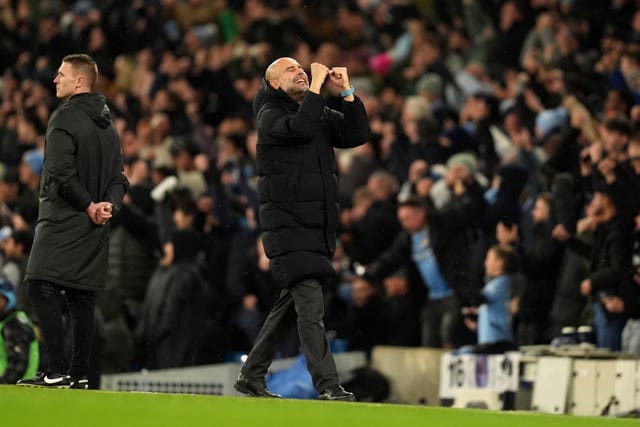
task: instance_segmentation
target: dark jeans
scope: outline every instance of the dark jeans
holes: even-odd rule
[[[593,302],[594,316],[594,321],[596,336],[597,346],[601,348],[607,348],[613,351],[620,351],[622,346],[622,332],[626,323],[626,317],[618,314],[613,314],[607,313],[605,309],[599,301]]]
[[[28,281],[28,294],[30,301],[37,316],[43,339],[48,362],[46,367],[49,371],[62,374],[67,373],[75,378],[82,378],[87,376],[89,368],[89,360],[94,328],[94,313],[95,301],[94,292],[58,286],[46,281]],[[71,326],[71,360],[68,365],[65,361],[65,353],[64,349],[65,333],[63,325],[63,308],[61,304],[61,291],[64,291],[64,297],[69,311]]]
[[[440,348],[453,348],[455,334],[459,324],[462,320],[460,304],[455,296],[449,296],[444,298],[435,300],[429,300],[422,312],[422,340],[421,345],[425,347]]]
[[[264,379],[283,335],[292,321],[297,321],[298,331],[308,370],[311,375],[316,390],[320,392],[326,388],[339,383],[335,364],[324,328],[323,318],[324,314],[323,292],[321,283],[315,279],[306,279],[283,290],[268,316],[242,369],[242,374],[249,379]]]

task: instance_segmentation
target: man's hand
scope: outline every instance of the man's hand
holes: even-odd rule
[[[101,202],[97,203],[92,202],[85,211],[93,223],[97,225],[105,225],[112,216],[112,211],[113,207],[110,202]]]
[[[445,180],[447,184],[453,191],[456,196],[460,196],[466,192],[466,183],[471,181],[472,179],[467,168],[461,165],[455,165],[447,170],[445,177]]]
[[[519,234],[518,225],[514,223],[510,226],[506,226],[501,220],[497,225],[496,230],[496,237],[497,241],[501,244],[511,244],[519,242]]]
[[[617,296],[605,296],[600,299],[606,310],[611,313],[624,313],[624,300]]]
[[[463,178],[459,177],[455,179],[453,187],[453,191],[454,195],[459,196],[460,196],[466,192],[466,188],[465,181]]]
[[[341,91],[347,90],[351,87],[350,85],[347,68],[345,67],[333,67],[329,72],[329,76],[332,82],[339,86]],[[346,96],[344,99],[349,102],[353,100],[353,95]]]
[[[552,238],[561,242],[565,242],[566,241],[570,238],[570,234],[569,233],[563,224],[557,224],[553,229],[551,234]]]
[[[329,68],[322,64],[317,62],[313,62],[310,66],[311,76],[311,82],[310,86],[309,91],[319,94],[321,88],[324,83],[329,72]]]
[[[584,296],[588,296],[592,291],[592,283],[590,279],[586,279],[581,282],[580,287],[580,293]]]
[[[173,262],[175,255],[175,248],[172,242],[166,242],[163,246],[163,257],[158,261],[159,265],[163,267],[167,267],[171,265]]]
[[[248,294],[243,296],[243,308],[247,310],[255,310],[258,304],[258,298],[253,294]]]
[[[594,217],[590,216],[586,216],[578,221],[576,226],[576,230],[579,234],[596,231],[595,230],[597,225]]]
[[[335,83],[342,88],[342,90],[349,89],[350,85],[347,68],[345,67],[334,67],[329,70],[329,74],[331,81]]]

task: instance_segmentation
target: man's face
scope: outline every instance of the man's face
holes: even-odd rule
[[[548,203],[545,199],[538,198],[535,203],[534,208],[532,211],[532,217],[535,224],[540,223],[545,221],[549,219],[550,213],[550,207]]]
[[[63,62],[61,66],[59,67],[58,72],[54,80],[56,91],[56,97],[60,99],[65,99],[73,95],[78,88],[79,87],[78,76],[71,64],[67,62]]]
[[[610,214],[613,206],[611,200],[608,196],[604,194],[599,192],[595,192],[592,200],[589,206],[591,209],[591,213],[595,220],[599,224],[605,222],[609,219],[608,213]]]
[[[608,129],[604,126],[601,126],[600,131],[601,138],[603,145],[604,149],[609,153],[617,153],[621,152],[624,148],[628,141],[628,136],[616,131]]]
[[[449,187],[453,187],[453,186],[457,180],[461,180],[464,182],[468,182],[470,179],[470,174],[468,169],[464,165],[460,164],[457,164],[450,167],[447,171],[445,175],[445,181]]]
[[[411,206],[402,206],[398,208],[398,219],[403,229],[410,233],[416,232],[420,230],[426,226],[426,210],[423,208]]]
[[[352,284],[352,296],[353,302],[356,307],[364,307],[369,299],[370,299],[374,292],[372,285],[365,280],[360,278],[355,278]]]
[[[19,183],[15,182],[7,182],[0,180],[0,202],[7,202],[15,200],[18,198],[20,187]]]
[[[278,65],[277,73],[274,79],[270,81],[271,85],[276,89],[280,88],[289,96],[294,99],[298,98],[309,90],[309,80],[306,73],[298,62],[290,58],[283,58]]]

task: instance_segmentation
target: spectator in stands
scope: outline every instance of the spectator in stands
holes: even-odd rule
[[[498,173],[494,179],[494,186],[485,192],[485,197],[487,204],[482,226],[483,232],[483,240],[484,246],[481,250],[487,250],[496,243],[496,228],[500,222],[510,228],[513,224],[521,228],[522,226],[523,194],[528,176],[526,170],[520,166],[514,165],[505,165],[499,168]]]
[[[597,171],[592,174],[597,181],[604,181],[604,185],[611,196],[618,212],[618,220],[625,235],[632,233],[634,229],[633,219],[640,208],[640,200],[635,197],[629,197],[629,194],[635,194],[640,188],[640,163],[638,159],[640,152],[640,141],[637,136],[629,138],[630,128],[626,122],[622,121],[621,125],[625,133],[618,133],[620,140],[616,145],[621,147],[597,162]],[[604,136],[613,132],[604,131]]]
[[[412,288],[419,288],[410,293],[419,296],[419,289],[426,287],[428,296],[422,316],[422,345],[430,347],[453,348],[456,341],[456,332],[460,325],[460,298],[470,291],[455,286],[462,283],[450,281],[458,272],[446,269],[455,265],[455,260],[448,261],[443,258],[448,252],[448,246],[451,242],[442,241],[452,237],[442,223],[442,228],[438,228],[431,221],[431,217],[440,222],[445,216],[433,209],[429,212],[428,201],[413,197],[400,202],[398,208],[398,218],[403,229],[389,248],[367,266],[365,275],[380,283],[393,272],[404,266],[410,269],[413,262],[419,273],[419,279],[424,285],[419,287],[414,284]],[[455,220],[451,211],[448,219]],[[457,247],[459,251],[464,251],[462,247]]]
[[[126,372],[131,369],[135,354],[135,330],[140,320],[143,302],[149,281],[156,266],[161,248],[158,231],[154,217],[155,205],[150,195],[151,187],[149,166],[147,162],[138,158],[125,161],[125,173],[130,183],[130,188],[123,200],[122,208],[119,214],[111,220],[111,233],[109,251],[109,264],[105,292],[99,296],[97,303],[104,321],[104,342],[102,361],[102,372],[106,374],[118,372]]]
[[[171,239],[163,245],[164,255],[150,280],[142,309],[141,317],[137,332],[138,344],[140,348],[140,361],[147,369],[162,369],[210,363],[219,359],[222,351],[220,347],[220,329],[219,316],[220,302],[211,286],[204,278],[200,257],[202,250],[202,235],[193,227],[196,210],[195,203],[188,196],[175,200],[176,205],[173,214],[174,229],[171,234]],[[208,352],[210,348],[215,348],[217,352]],[[191,333],[185,334],[185,329]],[[215,342],[209,343],[210,338]]]
[[[414,347],[421,345],[421,317],[425,299],[425,286],[417,286],[419,272],[411,265],[406,268],[402,267],[389,275],[383,281],[383,303],[384,317],[386,325],[385,329],[384,344],[389,346]]]
[[[588,303],[587,299],[580,291],[579,283],[587,277],[588,267],[581,255],[571,250],[566,250],[565,245],[561,244],[563,235],[568,234],[567,230],[575,230],[584,194],[571,176],[565,173],[557,173],[551,188],[553,200],[552,213],[556,220],[551,236],[563,247],[562,255],[557,275],[555,279],[556,287],[549,316],[549,327],[546,334],[547,342],[560,335],[561,331],[564,326],[578,327],[579,325],[591,323],[591,319],[585,319],[584,313]]]
[[[530,28],[530,23],[526,11],[521,2],[514,0],[509,0],[502,3],[499,13],[499,20],[495,29],[495,37],[490,41],[491,47],[489,51],[487,64],[497,72],[503,71],[510,68],[517,68],[519,64],[519,57],[522,46]]]
[[[478,170],[486,177],[491,180],[497,172],[500,160],[496,151],[496,144],[494,140],[494,134],[500,119],[499,112],[499,104],[496,96],[480,93],[476,93],[468,98],[460,113],[460,123],[469,129],[472,137],[472,147],[478,158]]]
[[[0,349],[0,384],[15,384],[19,379],[31,377],[36,374],[39,364],[39,347],[35,329],[29,317],[23,312],[16,309],[16,296],[13,289],[13,285],[6,279],[0,276]]]
[[[570,236],[562,226],[557,226],[552,233],[556,239],[566,242],[567,248],[579,254],[588,261],[589,269],[587,277],[579,285],[580,292],[584,297],[593,297],[594,321],[596,333],[597,345],[614,351],[621,350],[621,335],[626,319],[623,315],[617,314],[607,315],[601,301],[603,297],[611,295],[619,295],[620,289],[628,261],[627,253],[617,216],[617,210],[610,195],[600,189],[595,192],[593,199],[587,208],[586,215],[577,224],[577,233],[584,235],[588,233],[591,237],[591,244],[578,236]]]
[[[341,174],[341,178],[338,184],[338,188],[341,206],[344,210],[352,207],[352,200],[356,189],[367,184],[368,179],[377,171],[383,170],[377,158],[377,153],[372,143],[367,143],[353,149],[340,151],[337,158],[338,167]]]
[[[371,350],[376,345],[382,345],[386,344],[387,333],[390,329],[386,320],[385,305],[379,290],[372,283],[361,277],[356,276],[351,283],[351,294],[352,304],[348,313],[348,319],[346,339],[348,340],[348,347],[349,351],[363,351],[370,357]]]
[[[33,234],[29,229],[12,231],[6,236],[0,237],[0,249],[3,255],[3,262],[0,269],[0,275],[5,277],[9,282],[19,284],[13,288],[16,295],[16,309],[27,312],[32,319],[35,317],[33,313],[27,297],[27,290],[23,280],[26,270],[27,263],[33,240]]]
[[[19,178],[19,173],[16,167],[10,168],[5,170],[0,179],[0,218],[5,225],[11,223],[13,214],[20,202],[20,192],[22,187]]]
[[[488,250],[485,260],[485,269],[488,280],[481,292],[482,305],[469,307],[466,311],[465,323],[471,330],[477,330],[477,344],[472,351],[479,353],[502,353],[514,347],[511,317],[511,280],[509,276],[515,269],[515,255],[512,247],[498,244],[493,246]]]
[[[393,205],[384,201],[376,200],[372,192],[367,187],[360,187],[354,192],[352,205],[351,209],[343,210],[341,239],[351,260],[361,264],[368,264],[390,245],[400,228],[395,213]]]
[[[419,96],[410,96],[404,102],[401,115],[401,132],[391,144],[389,156],[389,161],[393,167],[390,171],[395,174],[400,181],[404,181],[408,178],[407,174],[411,163],[418,159],[425,160],[428,164],[443,163],[447,157],[447,150],[439,144],[436,132],[438,126],[430,110],[429,101]]]
[[[44,158],[44,153],[36,149],[26,151],[19,166],[19,175],[23,190],[20,197],[18,212],[27,223],[35,222],[36,219],[32,212],[37,211],[40,182],[40,178],[42,173]]]
[[[272,275],[269,260],[266,255],[261,235],[257,237],[255,246],[247,251],[247,257],[243,271],[242,286],[240,286],[242,294],[241,306],[233,307],[236,311],[232,316],[232,327],[237,330],[236,337],[231,337],[231,344],[236,346],[246,353],[250,350],[271,308],[279,295],[279,288]],[[283,357],[292,357],[299,354],[299,340],[297,334],[297,328],[292,324],[282,341],[278,353]]]
[[[552,204],[553,200],[550,194],[543,194],[538,196],[531,214],[533,225],[533,229],[528,241],[520,236],[518,224],[514,224],[508,227],[502,223],[498,223],[497,236],[498,243],[512,245],[516,250],[517,260],[519,269],[524,277],[524,282],[521,288],[513,287],[512,294],[514,298],[513,311],[515,342],[519,345],[534,345],[547,343],[546,335],[548,320],[555,289],[559,264],[562,257],[562,249],[557,241],[552,239],[551,232],[555,224]]]
[[[628,319],[622,331],[621,346],[621,351],[631,353],[640,354],[640,214],[634,218],[634,230],[632,239],[631,258],[631,267],[620,286],[620,291],[619,295],[613,294],[606,295],[602,298],[602,302],[608,314],[613,315],[622,315],[628,318]]]

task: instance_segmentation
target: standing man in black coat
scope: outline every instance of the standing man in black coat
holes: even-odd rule
[[[346,67],[329,68],[320,63],[311,63],[311,82],[300,64],[292,58],[282,57],[269,66],[253,104],[258,132],[257,161],[260,224],[264,232],[263,242],[274,278],[284,288],[275,303],[242,369],[235,388],[242,393],[259,397],[280,397],[266,390],[264,379],[275,353],[278,342],[289,323],[295,320],[309,371],[320,400],[355,400],[354,396],[340,386],[334,361],[324,329],[323,284],[335,274],[330,261],[335,249],[339,215],[337,187],[337,169],[333,148],[349,148],[363,144],[370,138],[371,132],[363,102],[354,96]],[[320,91],[327,78],[342,89],[342,113],[326,107]]]
[[[46,133],[44,166],[42,174],[39,201],[39,216],[25,278],[28,286],[28,295],[39,320],[47,355],[47,369],[34,377],[20,381],[18,385],[88,388],[87,377],[94,324],[95,291],[104,290],[107,269],[109,234],[109,219],[120,207],[129,184],[123,172],[122,153],[119,138],[110,116],[105,97],[101,94],[92,92],[98,73],[97,65],[91,57],[82,53],[65,56],[55,78],[56,96],[65,102],[50,117]],[[63,294],[70,312],[72,335],[72,351],[70,363],[64,360],[64,335],[61,306],[58,301]]]

